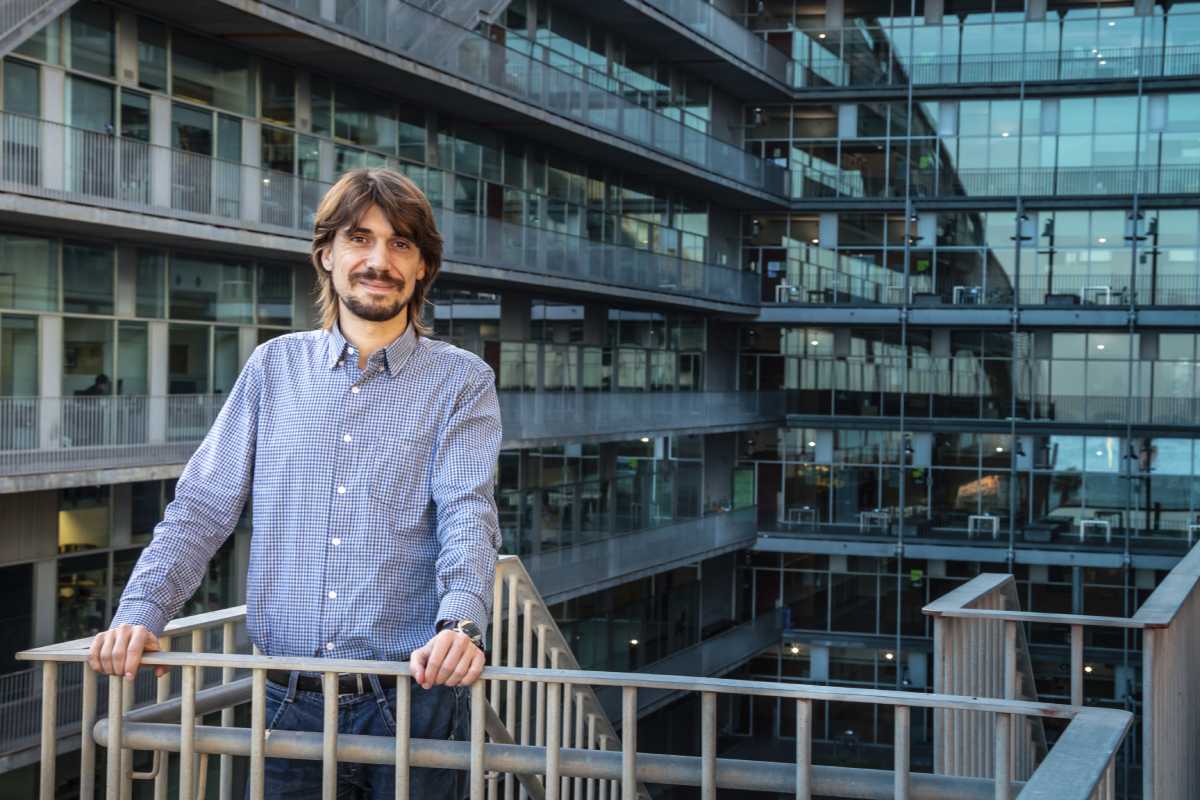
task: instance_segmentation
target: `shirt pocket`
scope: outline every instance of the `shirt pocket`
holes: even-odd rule
[[[372,465],[368,472],[370,479],[370,495],[372,511],[388,522],[394,529],[409,531],[420,526],[432,506],[430,480],[433,445],[432,435],[414,434],[385,436],[377,442],[373,455]]]

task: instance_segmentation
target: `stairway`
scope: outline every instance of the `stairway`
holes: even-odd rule
[[[78,0],[0,0],[0,57],[6,56],[50,22],[71,8]]]

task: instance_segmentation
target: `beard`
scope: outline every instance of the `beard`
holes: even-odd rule
[[[351,287],[360,282],[367,280],[391,283],[396,289],[399,295],[397,299],[382,298],[376,299],[364,299],[347,292],[337,292],[340,303],[350,312],[363,320],[377,323],[390,321],[405,311],[410,298],[403,279],[372,269],[368,269],[349,277]]]

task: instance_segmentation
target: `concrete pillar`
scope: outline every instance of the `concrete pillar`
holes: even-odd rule
[[[513,292],[504,292],[501,296],[501,304],[499,326],[499,334],[501,339],[507,341],[526,341],[530,339],[531,333],[531,298],[528,294]]]
[[[137,85],[139,75],[138,68],[137,16],[132,10],[122,9],[117,9],[116,16],[116,73],[121,81],[130,85]]]
[[[60,190],[66,188],[65,178],[66,132],[62,125],[49,124],[41,126],[40,147],[42,187]],[[65,123],[65,100],[66,84],[65,71],[57,67],[42,65],[41,70],[40,97],[40,106],[42,118],[51,123]]]
[[[295,114],[297,129],[304,133],[311,133],[312,107],[311,76],[309,72],[300,70],[295,73]]]
[[[318,176],[319,180],[325,183],[332,183],[337,178],[335,173],[336,167],[335,149],[332,142],[321,138],[318,142]]]
[[[148,360],[148,384],[150,397],[147,434],[149,443],[166,442],[167,419],[166,400],[169,387],[168,361],[169,327],[165,321],[149,321],[148,326],[149,355]]]
[[[605,482],[607,495],[606,504],[608,511],[606,529],[610,534],[615,531],[616,489],[615,483],[617,450],[615,443],[601,443],[599,447],[598,472],[600,479]]]
[[[39,374],[39,391],[42,398],[39,419],[39,446],[44,449],[52,449],[60,446],[61,426],[62,365],[63,353],[63,317],[45,315],[38,318]]]
[[[242,219],[254,222],[259,221],[261,216],[261,203],[264,175],[261,169],[261,124],[256,121],[245,119],[242,122],[242,144],[241,195],[240,213]]]
[[[115,302],[116,315],[122,317],[131,317],[136,315],[136,302],[137,250],[132,244],[122,243],[116,246],[116,260],[117,280]]]
[[[111,516],[110,543],[113,548],[128,547],[131,543],[132,519],[132,485],[128,483],[110,485]],[[118,598],[113,598],[115,604]]]
[[[150,123],[151,143],[150,165],[151,175],[151,205],[167,208],[171,206],[172,195],[171,186],[171,142],[172,123],[171,102],[169,98],[155,94],[150,97]]]
[[[257,327],[244,325],[239,327],[238,335],[239,359],[239,365],[245,365],[258,343],[257,334],[258,336]]]
[[[52,558],[33,562],[33,616],[32,647],[40,647],[55,643],[56,639],[57,605],[57,559]],[[57,528],[52,533],[57,539]]]

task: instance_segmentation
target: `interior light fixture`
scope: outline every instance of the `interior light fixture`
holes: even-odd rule
[[[1092,673],[1094,669],[1092,665],[1089,664],[1084,666],[1084,672],[1088,674]]]
[[[1002,138],[1008,138],[1011,134],[1007,131],[1005,131],[1001,133]]]
[[[827,35],[824,33],[819,33],[818,36],[819,39],[825,39]]]
[[[650,438],[644,436],[640,438],[640,442],[644,443],[648,443],[650,442]]]
[[[1098,237],[1097,242],[1101,244],[1103,244],[1107,242],[1107,238],[1105,237]]]
[[[639,642],[637,639],[630,639],[629,642],[630,646],[638,646]]]
[[[810,447],[815,447],[816,445],[815,441],[810,441],[806,444]]]
[[[819,341],[814,339],[810,341],[810,345],[816,347],[814,346],[819,346]]]
[[[1108,24],[1109,27],[1114,27],[1116,26],[1116,22],[1114,21],[1109,21]]]
[[[1104,344],[1097,344],[1097,346],[1096,346],[1098,350],[1102,351],[1106,348]]]
[[[817,238],[812,238],[811,241],[812,244],[819,244],[819,239]]]
[[[1001,446],[997,446],[995,449],[997,453],[1003,453],[1005,449]]]
[[[1098,62],[1099,64],[1100,65],[1106,65],[1106,60],[1102,59]]]
[[[893,661],[895,658],[895,654],[889,651],[884,653],[885,660],[889,661]]]
[[[800,651],[800,647],[796,644],[792,644],[789,649],[792,655],[799,655]]]

